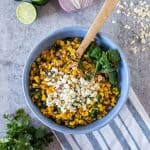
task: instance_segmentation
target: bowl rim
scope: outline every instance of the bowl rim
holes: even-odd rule
[[[56,131],[67,134],[83,134],[91,132],[99,129],[106,125],[114,118],[115,118],[120,111],[124,105],[126,103],[129,91],[131,81],[130,70],[128,66],[127,60],[126,57],[119,46],[105,35],[105,34],[98,33],[98,37],[99,36],[106,40],[108,44],[114,45],[119,52],[121,56],[123,63],[124,63],[127,76],[126,75],[127,85],[126,91],[125,91],[121,102],[121,98],[120,101],[118,100],[117,108],[115,105],[113,108],[108,114],[101,119],[98,120],[103,120],[99,126],[99,124],[89,129],[79,130],[76,129],[78,128],[75,128],[76,130],[69,128],[62,129],[61,126],[63,125],[56,126],[57,123],[52,123],[47,121],[47,120],[43,114],[39,115],[40,111],[38,112],[33,108],[35,104],[32,104],[32,102],[31,98],[27,96],[26,85],[26,77],[28,76],[27,74],[30,62],[29,61],[32,56],[35,52],[34,52],[44,40],[46,40],[50,38],[54,35],[63,32],[73,31],[80,32],[86,32],[88,28],[84,27],[79,27],[73,26],[75,27],[66,27],[58,29],[53,32],[52,32],[46,36],[46,37],[41,40],[32,48],[31,52],[30,52],[24,67],[22,81],[23,92],[25,97],[25,100],[28,106],[33,113],[36,117],[39,120],[45,125],[50,128]],[[93,123],[92,121],[91,125]],[[88,126],[87,124],[86,126]]]

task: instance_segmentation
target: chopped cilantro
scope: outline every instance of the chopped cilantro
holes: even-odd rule
[[[102,51],[100,47],[96,45],[94,44],[96,43],[92,43],[90,47],[89,46],[89,51],[87,53],[88,57],[92,59],[97,59],[95,60],[99,59],[100,56],[101,58],[102,52]]]
[[[57,112],[60,113],[61,113],[61,108],[57,106]]]
[[[114,50],[110,49],[107,51],[102,51],[100,47],[93,43],[92,43],[88,50],[86,55],[94,62],[95,66],[96,67],[95,72],[107,74],[105,75],[108,76],[109,80],[110,83],[114,85],[116,85],[118,81],[117,72],[117,68],[115,64],[116,64],[120,61],[120,57],[119,52]],[[88,77],[85,78],[88,79]]]
[[[47,133],[44,127],[34,128],[31,124],[29,115],[25,113],[26,112],[22,109],[20,109],[16,111],[17,112],[13,115],[14,116],[5,114],[4,117],[4,118],[8,120],[7,127],[7,132],[5,137],[0,139],[0,150],[43,150],[52,140],[52,134],[51,132]]]
[[[118,84],[117,83],[117,72],[115,71],[111,72],[108,73],[109,78],[109,82],[113,84],[114,85]]]
[[[79,63],[79,68],[82,70],[84,70],[84,65],[82,60],[80,60]]]
[[[85,75],[84,79],[88,81],[90,81],[92,77],[92,76],[88,74],[86,75]]]
[[[98,94],[96,98],[98,102],[99,101],[100,101],[101,96],[99,95]]]
[[[108,50],[107,55],[110,62],[115,63],[120,61],[120,56],[118,52],[114,50],[110,50],[112,49]]]
[[[92,108],[90,112],[90,116],[93,118],[97,118],[97,116],[99,112],[98,108],[94,108],[96,107]]]

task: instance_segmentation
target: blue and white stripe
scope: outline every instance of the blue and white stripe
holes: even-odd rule
[[[143,108],[132,89],[130,89],[129,96],[129,98],[126,104],[117,117],[107,125],[99,130],[95,131],[91,133],[78,135],[66,135],[56,132],[55,133],[55,134],[61,145],[63,149],[68,150],[145,150],[150,149],[150,120]]]

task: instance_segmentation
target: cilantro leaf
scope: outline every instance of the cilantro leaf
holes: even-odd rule
[[[99,72],[107,74],[111,72],[116,71],[116,69],[109,66],[106,67],[100,70],[102,71]]]
[[[109,78],[109,82],[112,84],[117,84],[118,80],[117,73],[117,69],[116,65],[121,59],[118,51],[117,51],[110,49],[107,51],[102,51],[102,50],[98,45],[97,47],[96,43],[92,43],[89,48],[87,52],[87,54],[88,58],[89,58],[94,62],[95,66],[95,73],[103,73]]]
[[[96,67],[95,71],[98,72],[101,70],[102,66],[100,62],[101,61],[96,61]]]
[[[110,63],[107,57],[106,52],[103,51],[102,55],[99,60],[100,64],[104,66],[103,67],[111,65],[110,64]]]
[[[109,82],[114,85],[118,84],[117,83],[117,72],[115,71],[111,72],[108,73],[109,78]]]
[[[37,139],[43,138],[45,136],[46,132],[45,128],[42,126],[43,127],[39,127],[37,131],[36,129],[35,135]]]
[[[111,50],[112,49],[108,50],[107,55],[110,62],[115,63],[120,61],[120,56],[118,52],[119,51]]]
[[[84,78],[85,80],[90,81],[92,78],[93,77],[89,74],[87,74]]]
[[[99,112],[98,108],[93,107],[90,112],[90,116],[93,118],[97,118],[97,116]]]
[[[103,52],[100,58],[99,59],[98,61],[97,59],[96,66],[96,72],[100,72],[105,73],[109,72],[109,71],[111,68],[109,61],[105,52]]]
[[[89,58],[91,58],[97,60],[100,56],[101,58],[102,52],[102,51],[100,47],[93,44],[92,43],[87,54]]]
[[[19,124],[17,125],[21,124],[19,125],[26,127],[29,125],[29,121],[30,121],[29,115],[27,115],[23,109],[19,109],[15,112],[17,113],[14,115],[14,119],[17,121],[15,122]]]
[[[37,128],[33,127],[31,124],[29,115],[22,109],[18,109],[14,115],[12,115],[4,114],[4,118],[8,120],[7,127],[7,132],[5,137],[0,139],[0,150],[43,150],[45,146],[47,146],[52,140],[52,133],[50,132],[47,133],[45,129],[43,127]]]
[[[101,97],[100,95],[97,95],[96,98],[98,102],[100,101]]]
[[[101,55],[102,53],[100,48],[98,47],[96,47],[91,51],[90,56],[92,58],[98,59]]]
[[[58,113],[61,113],[61,108],[57,106],[56,108]]]
[[[84,69],[84,65],[82,60],[80,60],[79,63],[79,67],[82,71]]]

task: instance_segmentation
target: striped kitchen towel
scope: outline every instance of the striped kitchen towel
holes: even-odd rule
[[[74,135],[62,134],[58,132],[54,132],[63,149],[66,150],[150,150],[150,120],[132,89],[130,89],[128,101],[120,112],[118,116],[107,125],[100,129],[91,133],[86,134]]]

